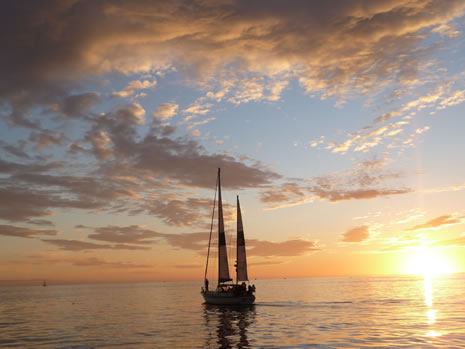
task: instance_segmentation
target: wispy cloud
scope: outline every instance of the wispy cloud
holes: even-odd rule
[[[465,236],[461,236],[463,237],[454,238],[456,239],[442,240],[438,241],[433,244],[435,246],[465,246]]]
[[[77,240],[65,239],[40,239],[44,242],[55,246],[62,250],[69,251],[75,251],[98,250],[150,250],[152,247],[137,246],[133,245],[121,244],[108,245],[110,244],[97,244],[89,242]]]
[[[160,120],[168,120],[178,113],[177,112],[179,107],[179,105],[178,104],[166,103],[161,103],[157,108],[153,114],[153,117]]]
[[[387,160],[374,158],[373,159],[361,162],[352,168],[337,174],[316,177],[305,180],[290,182],[275,186],[263,191],[261,195],[262,202],[269,204],[268,209],[273,209],[296,205],[310,202],[317,198],[321,200],[327,200],[331,202],[337,202],[349,200],[355,200],[370,199],[410,193],[411,189],[404,187],[391,188],[383,187],[383,183],[402,178],[402,174],[390,171],[385,168]]]
[[[311,241],[300,239],[296,239],[279,242],[268,241],[249,239],[246,244],[250,247],[247,252],[248,256],[260,256],[264,257],[279,256],[298,256],[303,255],[307,253],[315,251],[320,250],[319,246],[315,241]]]
[[[422,190],[422,192],[427,193],[437,193],[452,192],[465,190],[465,182],[464,184],[458,185],[449,186],[445,187],[441,187],[432,189],[428,189]]]
[[[407,229],[408,231],[412,231],[424,229],[437,229],[441,227],[457,224],[462,222],[463,221],[459,218],[449,215],[445,215],[433,219],[428,221],[425,223],[417,225]]]
[[[145,245],[150,244],[157,244],[163,241],[175,248],[179,248],[196,251],[205,250],[209,235],[208,233],[187,233],[175,234],[161,233],[150,229],[146,229],[138,226],[127,226],[123,227],[113,226],[107,226],[105,227],[95,228],[93,233],[88,235],[89,239],[112,243],[125,244]]]
[[[151,249],[150,245],[164,243],[175,249],[191,250],[201,254],[205,253],[209,237],[209,233],[205,232],[187,233],[162,233],[149,229],[138,226],[106,226],[97,228],[81,227],[85,229],[91,229],[94,231],[88,235],[88,239],[104,242],[99,244],[87,241],[63,239],[40,239],[44,242],[55,246],[62,250],[69,251],[112,250],[146,250]],[[293,239],[280,242],[252,239],[247,239],[248,256],[255,256],[267,257],[276,256],[297,256],[320,249],[317,242],[301,239]]]
[[[32,132],[30,136],[30,140],[31,142],[36,144],[35,147],[36,150],[41,150],[48,147],[56,145],[60,145],[63,144],[64,139],[64,135],[60,133],[56,133],[48,131],[43,131],[39,132]]]
[[[342,241],[347,242],[361,242],[369,238],[370,234],[368,225],[364,225],[356,227],[355,227],[345,232],[342,237]]]
[[[128,262],[114,261],[94,256],[89,256],[85,257],[81,256],[72,256],[58,255],[54,253],[42,253],[40,254],[35,254],[26,256],[22,260],[14,261],[15,264],[20,263],[43,264],[48,265],[52,264],[57,265],[70,265],[80,267],[92,267],[96,266],[104,268],[131,269],[144,269],[153,267],[147,264],[137,264]]]
[[[90,239],[114,243],[148,244],[155,242],[154,239],[155,238],[163,236],[163,234],[150,230],[146,229],[142,229],[137,226],[117,227],[119,226],[107,226],[105,227],[96,228],[94,233],[88,236]]]
[[[128,83],[128,84],[123,90],[116,92],[112,92],[112,96],[116,97],[120,97],[122,98],[127,97],[133,95],[136,91],[137,90],[150,88],[156,86],[157,82],[155,79],[151,81],[149,80],[144,80],[142,81],[138,80],[134,80]]]
[[[44,235],[53,236],[58,235],[59,232],[56,230],[34,229],[28,228],[9,225],[0,225],[0,235],[7,236],[26,238],[33,238]]]

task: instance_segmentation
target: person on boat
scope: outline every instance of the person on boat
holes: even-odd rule
[[[204,284],[205,282],[205,291],[208,292],[208,287],[209,283],[208,279],[205,279]]]
[[[253,294],[254,291],[255,293],[255,287],[254,285],[250,285],[249,284],[247,293],[249,294]]]

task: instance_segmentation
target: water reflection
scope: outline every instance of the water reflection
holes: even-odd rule
[[[431,307],[433,303],[433,278],[428,276],[425,276],[424,279],[424,290],[425,304],[429,307]]]
[[[427,312],[427,319],[428,317],[427,323],[430,324],[434,324],[436,321],[436,314],[437,310],[435,309],[429,309]]]
[[[437,309],[433,309],[433,277],[429,276],[424,276],[424,301],[427,307],[426,318],[427,316],[427,325],[434,325],[436,320]],[[427,337],[436,337],[441,336],[441,333],[434,330],[431,326],[429,330],[426,334]]]
[[[205,323],[207,328],[208,336],[206,340],[206,347],[233,348],[247,348],[251,347],[247,334],[248,334],[248,327],[254,322],[255,316],[255,305],[243,306],[230,306],[204,305],[204,315]]]

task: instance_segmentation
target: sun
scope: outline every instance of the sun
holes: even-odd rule
[[[412,251],[409,256],[407,262],[407,268],[406,272],[409,274],[423,275],[425,278],[430,277],[435,277],[440,276],[444,274],[452,273],[453,269],[450,262],[445,258],[437,251],[427,246],[421,246]]]

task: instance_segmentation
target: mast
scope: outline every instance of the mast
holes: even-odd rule
[[[214,218],[216,199],[216,197],[218,185],[218,178],[217,176],[217,181],[215,185],[215,193],[213,201],[213,208],[212,213],[210,230],[207,255],[206,265],[205,269],[204,280],[207,280],[207,275],[209,260],[210,251],[212,234],[213,228]]]
[[[243,281],[248,281],[247,269],[246,254],[244,233],[241,213],[239,200],[239,196],[237,196],[237,250],[236,273],[236,282]]]
[[[221,191],[220,172],[220,168],[218,168],[218,284],[232,280],[229,274],[229,270],[227,254],[224,226],[223,212]]]

